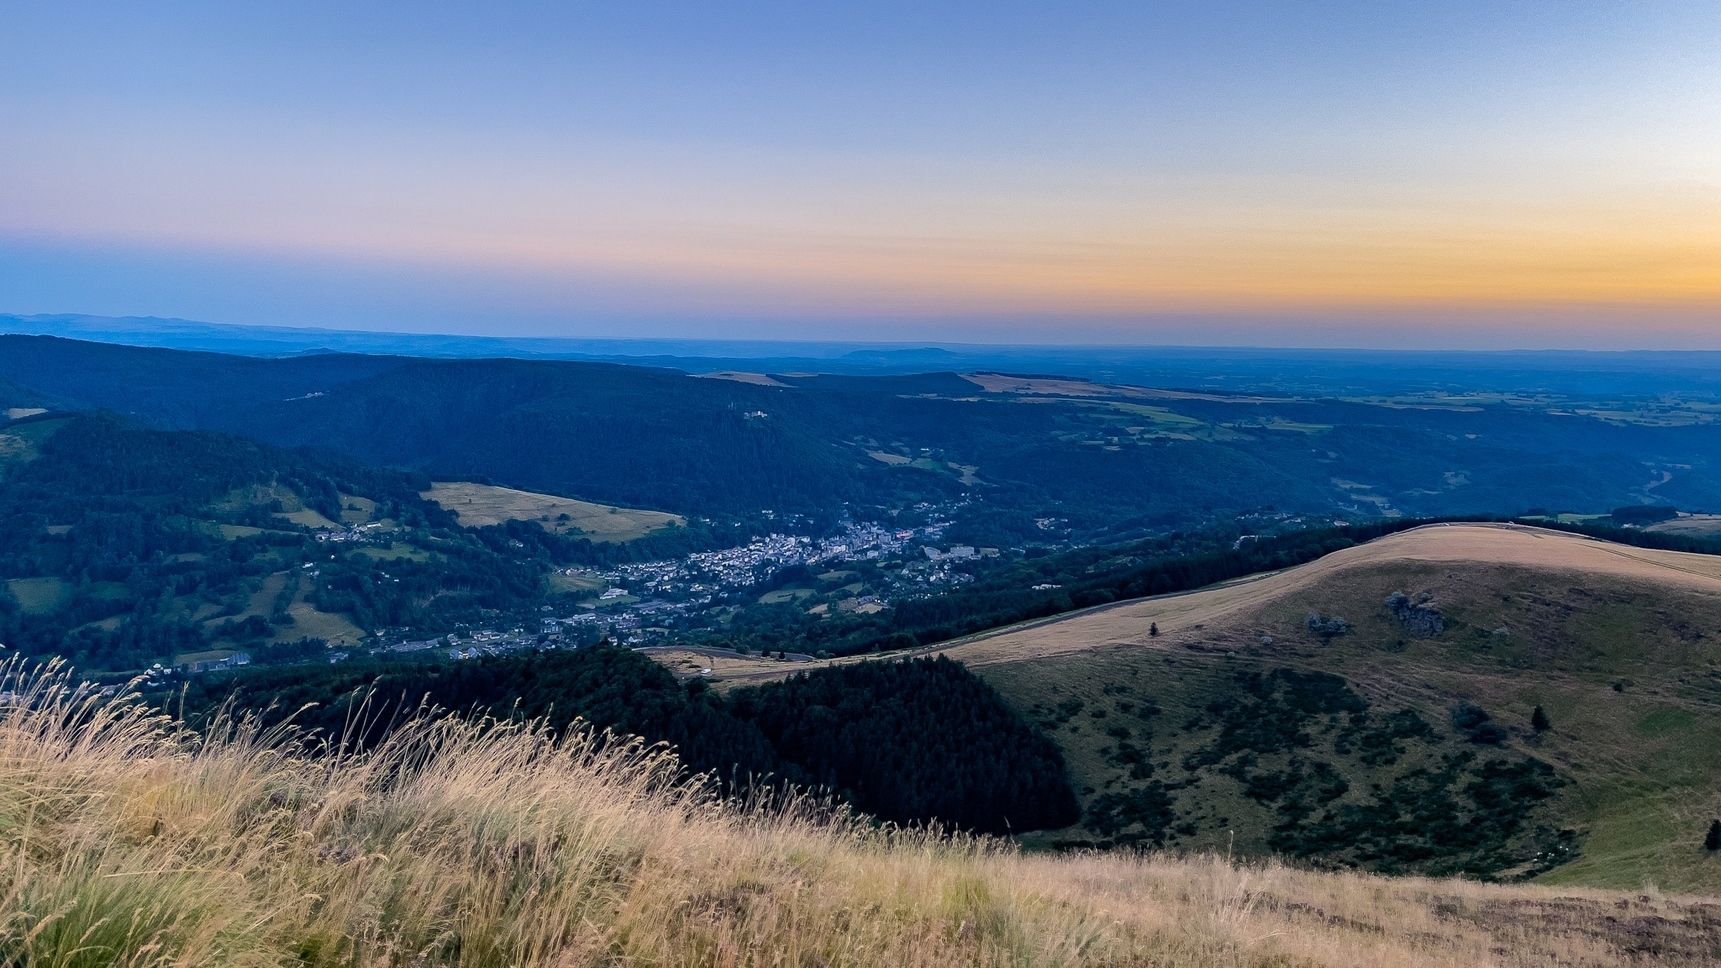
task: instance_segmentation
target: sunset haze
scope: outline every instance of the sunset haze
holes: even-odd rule
[[[8,6],[0,82],[0,295],[7,311],[143,314],[253,323],[504,334],[1475,347],[1717,347],[1721,332],[1721,16],[1708,4],[1546,5],[873,5],[840,9],[794,5],[402,5],[356,12],[333,5],[207,6],[146,15],[120,5]]]

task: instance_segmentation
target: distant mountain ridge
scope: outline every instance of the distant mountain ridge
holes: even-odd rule
[[[1582,351],[1560,350],[1470,351],[1268,347],[1113,345],[1024,345],[957,343],[878,343],[802,340],[541,337],[381,332],[286,326],[244,325],[149,317],[110,317],[74,314],[0,315],[0,333],[55,336],[128,345],[277,357],[330,352],[445,358],[510,358],[601,361],[670,367],[690,372],[749,371],[884,374],[942,369],[1047,373],[1142,385],[1334,395],[1452,390],[1649,396],[1672,391],[1721,398],[1721,351]]]
[[[271,359],[8,334],[0,337],[0,377],[16,398],[75,409],[108,408],[161,428],[226,430],[278,446],[319,445],[368,463],[408,468],[441,479],[486,479],[535,491],[693,515],[784,511],[833,516],[846,504],[876,515],[921,503],[964,506],[963,515],[988,522],[977,544],[1027,543],[1066,533],[1107,539],[1146,527],[1254,508],[1364,516],[1526,512],[1532,509],[1604,511],[1624,505],[1676,501],[1686,509],[1721,509],[1721,440],[1707,411],[1655,402],[1565,405],[1463,399],[1414,401],[1225,394],[1156,394],[1100,383],[969,379],[951,371],[911,374],[775,374],[765,382],[694,378],[677,369],[585,361],[426,358],[335,353]]]

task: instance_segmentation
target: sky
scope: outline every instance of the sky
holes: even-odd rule
[[[1478,348],[1721,348],[1721,5],[1710,2],[978,3],[579,3],[47,3],[0,0],[0,312],[166,316],[234,323],[507,335]]]

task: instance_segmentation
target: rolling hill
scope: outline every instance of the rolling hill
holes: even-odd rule
[[[1714,891],[1721,885],[1721,858],[1701,847],[1721,800],[1721,557],[1639,548],[1524,525],[1452,524],[1403,531],[1293,567],[1187,592],[1104,605],[906,652],[962,661],[1058,741],[1084,804],[1084,821],[1067,830],[1023,836],[1029,845],[1162,847],[1290,856],[1309,863],[1401,873],[1444,873],[1556,883]],[[724,688],[777,679],[797,668],[765,658],[670,650],[659,661],[712,668]]]
[[[660,512],[615,507],[471,482],[437,482],[419,495],[452,513],[463,527],[482,527],[498,525],[508,521],[530,521],[553,533],[583,536],[602,542],[624,542],[645,536],[661,528],[686,526],[685,518]]]
[[[439,630],[488,615],[536,616],[545,600],[580,585],[571,577],[559,589],[543,584],[553,568],[607,561],[618,555],[684,553],[717,540],[670,515],[605,507],[475,484],[438,485],[412,473],[363,465],[322,451],[281,449],[220,432],[152,429],[101,411],[39,413],[0,422],[0,641],[12,655],[66,658],[86,673],[124,677],[159,664],[195,667],[243,652],[263,664],[306,661],[329,647],[350,647],[373,636],[371,630],[423,622]],[[469,527],[460,523],[459,509],[476,513]],[[441,494],[455,510],[428,499]]]
[[[1488,875],[1537,875],[1548,882],[1713,890],[1721,885],[1721,859],[1701,848],[1703,831],[1721,803],[1721,558],[1632,548],[1521,526],[1454,525],[1406,531],[1288,570],[1187,594],[1121,603],[971,638],[938,650],[968,664],[1060,741],[1088,810],[1082,829],[1064,834],[1066,842],[1104,841],[1205,848],[1229,846],[1388,870],[1463,870]],[[1531,725],[1538,706],[1550,725]],[[1430,823],[1447,839],[1429,843]]]
[[[1533,509],[1602,512],[1621,505],[1672,501],[1687,509],[1721,508],[1721,454],[1707,404],[1460,393],[1413,399],[1183,391],[982,373],[900,375],[754,374],[746,379],[703,379],[673,368],[553,360],[439,359],[326,353],[277,359],[97,344],[49,337],[0,335],[0,399],[70,409],[108,408],[161,428],[223,430],[279,446],[327,447],[365,463],[413,469],[441,480],[476,480],[564,497],[691,515],[744,515],[768,509],[824,516],[845,505],[901,510],[924,501],[962,507],[971,545],[1024,544],[1066,534],[1083,541],[1120,540],[1147,530],[1266,506],[1299,513],[1351,515],[1517,513]]]
[[[1440,524],[1394,534],[1292,569],[1245,578],[1198,591],[1107,605],[1033,625],[975,637],[943,651],[975,667],[1045,658],[1061,654],[1131,645],[1165,650],[1236,651],[1251,655],[1269,654],[1273,647],[1260,644],[1261,634],[1287,635],[1283,616],[1269,616],[1269,610],[1293,599],[1334,607],[1335,599],[1316,590],[1363,578],[1382,569],[1437,566],[1573,572],[1601,580],[1667,586],[1715,597],[1721,610],[1721,557],[1631,547],[1560,532],[1516,525]],[[1365,610],[1359,601],[1347,614],[1362,615],[1385,610],[1378,602]],[[1306,615],[1297,614],[1291,625],[1305,624]],[[1159,626],[1160,635],[1148,636],[1150,626]]]

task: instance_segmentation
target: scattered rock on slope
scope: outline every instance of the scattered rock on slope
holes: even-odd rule
[[[1440,612],[1430,605],[1414,603],[1403,591],[1396,591],[1385,599],[1384,605],[1405,627],[1415,637],[1433,637],[1444,631],[1444,620]]]

